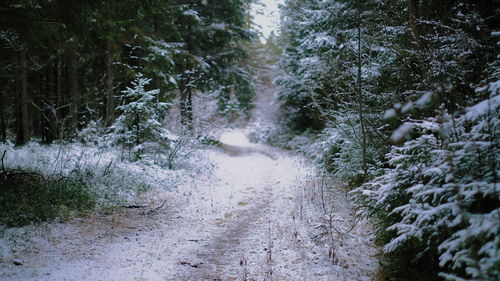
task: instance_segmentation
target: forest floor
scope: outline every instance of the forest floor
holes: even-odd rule
[[[345,192],[335,188],[326,190],[325,179],[320,177],[311,163],[304,158],[276,148],[248,142],[244,128],[222,133],[220,147],[201,151],[206,160],[207,168],[194,175],[191,180],[173,190],[153,189],[141,195],[139,208],[119,208],[60,223],[54,222],[32,227],[8,229],[0,239],[0,280],[224,280],[281,280],[285,281],[354,280],[374,280],[377,263],[368,224],[355,218],[353,208],[346,199]],[[323,202],[329,207],[323,208],[319,202]]]

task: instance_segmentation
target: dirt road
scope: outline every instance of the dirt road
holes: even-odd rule
[[[10,240],[2,240],[3,250],[22,260],[22,265],[15,265],[8,261],[0,262],[0,280],[240,280],[312,280],[371,280],[375,266],[374,259],[370,256],[374,251],[366,234],[366,226],[360,224],[342,240],[334,241],[335,258],[327,255],[333,246],[314,243],[313,237],[318,234],[318,218],[322,215],[313,204],[319,197],[314,169],[304,159],[273,148],[248,143],[242,131],[233,131],[226,135],[226,147],[203,151],[212,168],[193,176],[192,181],[169,192],[157,190],[144,194],[143,202],[150,202],[146,209],[120,209],[60,224],[54,223],[11,236]],[[349,224],[349,208],[345,206],[337,210],[340,224]],[[337,200],[335,195],[328,200]]]

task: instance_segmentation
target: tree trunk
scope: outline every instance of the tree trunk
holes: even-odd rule
[[[186,70],[189,69],[189,64],[187,64],[181,73],[183,73],[179,87],[180,95],[180,104],[181,124],[190,131],[192,131],[193,127],[192,99],[192,88],[190,84],[190,80],[191,78],[189,74],[186,74]]]
[[[164,79],[159,76],[154,76],[151,83],[154,89],[158,89],[158,90],[162,91],[162,84],[164,83]],[[160,25],[161,19],[159,15],[154,15],[153,18],[153,28],[154,34],[159,35],[160,29]],[[160,91],[160,95],[161,97],[161,93]]]
[[[39,74],[39,92],[40,98],[36,101],[38,113],[39,124],[37,125],[41,139],[42,143],[47,143],[47,132],[46,127],[47,125],[45,117],[43,108],[41,107],[42,103],[44,100],[47,92],[46,71],[45,69],[42,69]]]
[[[410,31],[414,41],[414,45],[416,49],[420,49],[420,47],[421,47],[419,34],[417,26],[418,13],[418,9],[419,1],[417,0],[408,0],[409,21],[409,23]]]
[[[56,139],[57,135],[56,131],[57,129],[57,121],[55,109],[55,103],[54,101],[57,94],[56,91],[56,79],[55,74],[54,61],[52,57],[47,64],[46,71],[46,76],[45,99],[44,103],[42,106],[42,110],[43,116],[46,121],[45,131],[46,139],[45,137],[46,143],[50,143]]]
[[[5,117],[4,108],[6,104],[5,96],[3,91],[0,91],[0,140],[4,143],[6,143],[7,138],[6,135],[6,126]]]
[[[193,127],[192,101],[192,87],[188,86],[186,82],[183,82],[183,87],[180,87],[180,105],[181,121],[182,125],[186,127],[189,131],[192,131]]]
[[[358,56],[357,79],[357,92],[358,108],[358,112],[360,120],[361,133],[362,141],[361,145],[362,151],[362,155],[363,181],[365,181],[367,177],[367,153],[366,149],[367,147],[367,143],[366,126],[364,116],[364,105],[362,87],[362,63],[361,28],[362,28],[361,21],[361,2],[362,1],[358,0],[357,14],[358,20],[357,34],[358,44]]]
[[[65,111],[64,83],[63,70],[63,59],[62,54],[59,53],[57,56],[57,92],[56,102],[54,107],[54,111],[56,128],[56,135],[61,144],[65,136],[65,125],[64,121],[66,116]]]
[[[160,26],[161,20],[160,16],[158,14],[154,14],[156,15],[153,15],[153,30],[155,34],[159,34],[160,30]]]
[[[68,88],[67,95],[67,100],[70,102],[69,113],[70,116],[68,124],[68,128],[71,133],[74,133],[78,129],[79,115],[78,117],[79,101],[78,85],[77,72],[77,43],[75,39],[72,39],[67,49],[67,64],[68,68],[67,81]]]
[[[113,123],[115,118],[114,113],[115,108],[114,103],[114,95],[113,91],[114,85],[113,54],[112,44],[109,39],[106,43],[106,110],[105,125],[110,127]]]
[[[18,105],[19,103],[18,125],[18,129],[16,139],[16,145],[20,146],[25,144],[30,141],[31,136],[30,131],[29,109],[28,102],[29,102],[27,84],[27,71],[26,50],[22,49],[19,53],[19,83],[20,87]]]

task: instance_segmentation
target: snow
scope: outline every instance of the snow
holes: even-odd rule
[[[421,107],[424,107],[430,104],[432,100],[433,96],[433,93],[431,92],[427,92],[419,98],[416,102],[417,105]]]
[[[221,142],[229,145],[233,145],[243,147],[250,147],[254,145],[255,144],[250,143],[248,139],[243,132],[239,131],[229,131],[222,134],[221,133],[220,140]]]
[[[336,44],[336,39],[332,36],[330,36],[325,33],[320,33],[315,39],[316,43],[321,46],[326,47],[334,47]]]
[[[485,100],[469,108],[468,109],[465,115],[465,119],[471,121],[473,121],[489,112],[490,110],[493,111],[500,107],[500,95],[497,95],[493,97]],[[500,81],[497,81],[493,87],[494,87],[497,92],[500,87]]]
[[[396,117],[397,114],[395,109],[388,109],[390,110],[386,110],[384,114],[383,119],[388,120],[386,119],[390,119]]]
[[[395,142],[400,142],[402,140],[410,133],[413,128],[413,124],[408,122],[405,122],[397,129],[392,133],[391,138],[390,138],[392,142],[397,143]]]
[[[213,29],[218,30],[226,30],[227,28],[226,24],[222,23],[213,23],[209,26]]]
[[[169,170],[148,162],[118,162],[117,155],[110,152],[101,156],[98,149],[76,146],[73,152],[67,151],[60,161],[62,171],[68,171],[82,163],[71,155],[77,152],[87,155],[84,163],[95,163],[89,167],[99,172],[112,161],[121,168],[115,174],[124,176],[121,183],[136,177],[152,186],[132,198],[133,202],[146,207],[138,209],[121,208],[97,211],[89,216],[62,222],[45,223],[39,226],[5,229],[0,238],[0,280],[11,280],[135,280],[271,280],[303,281],[308,280],[373,280],[378,263],[375,257],[377,250],[373,245],[373,230],[367,222],[357,216],[341,185],[317,171],[314,165],[303,157],[270,146],[250,142],[247,134],[273,124],[264,124],[275,112],[263,108],[262,104],[271,107],[276,105],[268,102],[270,91],[263,91],[267,96],[258,98],[251,125],[243,129],[227,129],[213,134],[220,135],[221,146],[194,150],[186,156],[185,163],[178,170]],[[30,151],[50,151],[44,159],[54,159],[59,146],[51,146],[44,148],[29,146],[25,149],[8,150],[9,162],[29,166]],[[13,265],[13,259],[24,262],[21,266]]]
[[[198,16],[198,12],[194,10],[187,10],[183,12],[183,15],[196,17]]]
[[[149,206],[143,210],[118,210],[109,215],[95,214],[85,218],[77,218],[65,223],[48,223],[39,228],[33,227],[6,230],[6,235],[0,241],[2,258],[0,279],[5,280],[201,280],[221,278],[227,281],[244,275],[251,279],[260,280],[272,271],[275,280],[347,280],[354,276],[360,280],[370,280],[376,266],[375,260],[366,254],[375,251],[366,235],[366,226],[360,224],[355,232],[350,233],[347,245],[335,245],[339,252],[337,266],[331,263],[323,246],[316,245],[312,239],[314,232],[313,223],[319,212],[307,202],[318,199],[319,193],[310,186],[318,188],[313,166],[304,159],[264,145],[252,150],[251,144],[244,136],[244,131],[232,130],[222,134],[221,140],[232,145],[250,149],[249,153],[233,156],[222,149],[208,149],[200,152],[199,157],[208,168],[199,169],[188,178],[184,176],[176,190],[153,189],[142,195],[140,203]],[[349,224],[349,213],[340,214],[339,225]],[[166,201],[165,207],[156,214],[146,215],[159,206]],[[22,259],[24,266],[16,266],[11,263],[11,259]],[[170,170],[158,170],[159,174],[171,175]],[[274,159],[268,156],[269,150],[275,155]],[[272,259],[267,259],[271,250]]]
[[[408,102],[406,105],[405,104],[401,110],[402,113],[406,113],[410,111],[414,106],[413,102]]]

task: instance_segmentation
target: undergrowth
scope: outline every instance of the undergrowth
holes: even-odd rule
[[[64,220],[91,210],[101,212],[107,209],[130,204],[137,204],[141,200],[141,195],[153,189],[171,190],[185,183],[192,177],[192,173],[197,173],[204,168],[196,154],[191,153],[190,157],[184,157],[176,162],[176,169],[169,169],[161,165],[153,159],[155,155],[144,157],[138,161],[129,161],[122,159],[120,150],[114,147],[106,147],[94,146],[78,143],[43,145],[36,143],[30,143],[21,147],[15,147],[12,143],[0,144],[0,156],[1,160],[0,175],[0,226],[12,227],[52,220],[56,218]]]
[[[33,171],[25,170],[5,170],[0,172],[0,225],[11,227],[27,225],[33,223],[45,221],[57,218],[65,220],[74,215],[81,214],[94,208],[96,201],[96,197],[84,183],[75,179],[60,177],[46,177]]]

